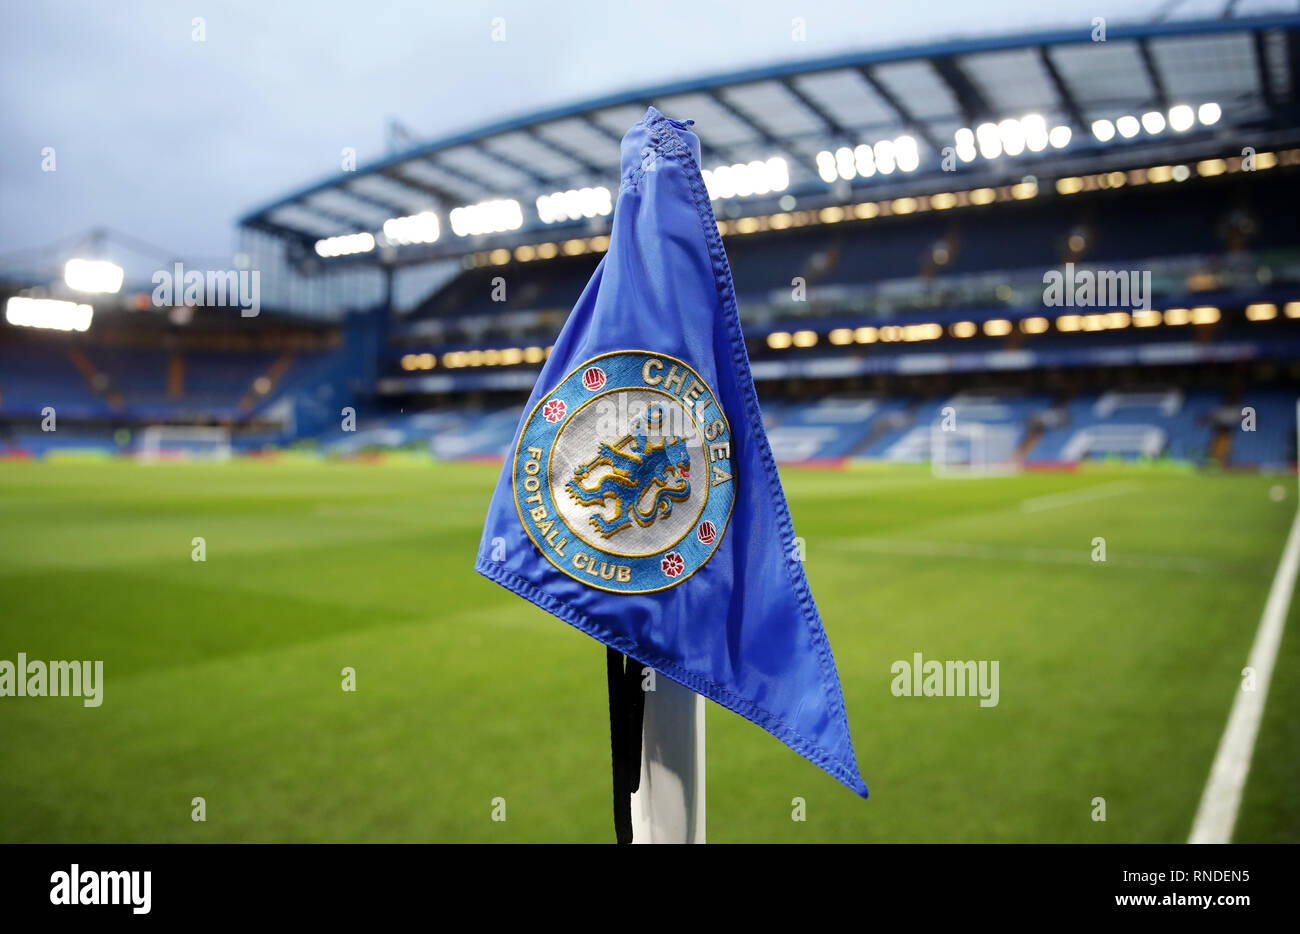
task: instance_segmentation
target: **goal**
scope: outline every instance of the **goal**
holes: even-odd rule
[[[937,420],[930,428],[930,457],[933,474],[938,477],[977,477],[1002,476],[1018,473],[1020,466],[1016,453],[1019,432],[1014,425],[965,422],[945,425]]]
[[[141,462],[154,463],[165,460],[191,460],[222,461],[227,460],[232,456],[231,434],[229,428],[157,425],[147,427],[140,433],[135,455]]]

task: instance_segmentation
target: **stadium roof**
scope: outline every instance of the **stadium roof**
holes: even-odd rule
[[[1246,144],[1268,146],[1296,130],[1300,15],[1112,25],[1099,42],[1088,28],[942,42],[767,66],[612,95],[503,121],[419,145],[302,189],[244,216],[240,225],[294,243],[296,256],[321,269],[358,263],[398,266],[537,240],[604,233],[619,171],[619,139],[651,103],[670,116],[694,119],[720,217],[754,205],[812,207],[863,188],[875,196],[932,189],[949,171],[996,181],[1136,158],[1186,159]]]

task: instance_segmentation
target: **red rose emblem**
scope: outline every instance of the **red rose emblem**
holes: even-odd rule
[[[661,559],[661,567],[664,574],[670,578],[674,578],[682,573],[684,569],[684,562],[680,554],[676,552],[670,552]]]
[[[563,400],[556,399],[552,399],[545,404],[542,414],[547,421],[553,423],[560,421],[565,417],[567,410],[567,406]]]

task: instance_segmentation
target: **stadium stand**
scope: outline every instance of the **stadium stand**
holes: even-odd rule
[[[95,325],[85,334],[38,334],[5,324],[0,330],[0,450],[31,455],[79,442],[118,454],[132,450],[123,433],[158,424],[229,426],[236,451],[307,445],[340,456],[400,448],[448,458],[501,457],[550,343],[608,247],[610,219],[591,192],[616,192],[619,135],[653,103],[666,113],[696,118],[705,168],[740,171],[779,157],[786,179],[714,195],[770,441],[781,462],[863,458],[906,463],[932,458],[934,444],[985,447],[1032,468],[1103,458],[1175,460],[1242,468],[1283,469],[1295,463],[1295,400],[1300,379],[1300,130],[1290,49],[1300,44],[1300,18],[1230,17],[1114,26],[1104,68],[1086,35],[1063,32],[842,55],[607,97],[418,145],[252,210],[240,221],[241,260],[263,270],[263,315],[243,320],[216,309],[154,309],[145,289],[96,301]],[[1077,307],[1048,301],[1046,274],[1115,276],[1143,290]],[[380,215],[428,212],[439,218],[440,236],[389,239]],[[1037,117],[1055,140],[1008,137],[964,151],[960,134],[1027,126]],[[1155,108],[1167,129],[1116,136],[1111,121]],[[0,298],[60,288],[45,277],[0,277]],[[876,162],[877,142],[918,147],[917,163]],[[68,432],[52,439],[36,429],[42,406],[55,405]],[[452,217],[453,207],[472,206],[492,222],[470,231]],[[779,118],[762,122],[734,102],[742,96]],[[1254,408],[1254,431],[1244,430],[1243,408]],[[556,142],[583,137],[582,154]],[[543,208],[558,196],[568,214]]]

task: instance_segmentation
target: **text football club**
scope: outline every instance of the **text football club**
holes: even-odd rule
[[[619,351],[588,360],[570,373],[529,413],[514,456],[514,494],[522,523],[531,540],[552,565],[578,581],[610,592],[645,593],[676,586],[706,565],[725,535],[735,497],[732,439],[729,423],[713,391],[693,368],[677,358],[647,351]]]

